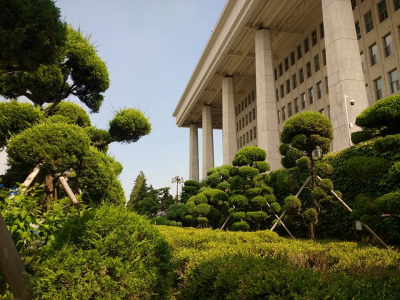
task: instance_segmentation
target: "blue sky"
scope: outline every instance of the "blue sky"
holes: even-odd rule
[[[115,1],[103,0],[58,0],[55,5],[61,9],[62,16],[70,24],[91,36],[91,41],[95,43],[99,55],[107,64],[110,75],[111,84],[99,113],[91,115],[92,123],[100,128],[106,129],[114,111],[126,107],[135,107],[141,109],[152,123],[152,132],[135,143],[129,144],[119,144],[115,143],[110,146],[110,153],[123,164],[124,170],[120,177],[126,196],[129,197],[135,179],[140,171],[144,171],[148,183],[157,188],[172,186],[171,178],[177,174],[188,180],[189,146],[189,130],[185,128],[178,128],[172,115],[175,107],[189,79],[225,4],[226,0],[119,0]],[[222,148],[221,131],[214,131],[215,165],[222,165]],[[171,193],[175,194],[175,188],[171,188]]]

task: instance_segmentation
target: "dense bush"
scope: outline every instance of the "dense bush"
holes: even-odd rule
[[[308,241],[289,241],[278,237],[275,233],[269,231],[247,232],[224,232],[217,230],[200,230],[161,226],[160,230],[173,250],[173,260],[176,277],[174,289],[176,299],[326,299],[399,299],[400,289],[396,283],[400,278],[400,271],[398,267],[400,255],[397,251],[379,249],[372,247],[360,247],[355,243],[327,243],[321,244]]]
[[[28,266],[33,272],[32,283],[37,299],[114,299],[118,298],[131,299],[167,299],[169,292],[170,249],[155,227],[151,226],[145,219],[121,207],[111,207],[103,206],[98,209],[86,213],[81,217],[74,218],[60,230],[51,243],[33,259]]]
[[[88,115],[82,107],[78,105],[71,102],[61,102],[52,109],[49,115],[51,116],[55,115],[62,116],[66,117],[72,125],[73,124],[77,125],[80,127],[86,127],[91,126],[91,122],[89,117]]]

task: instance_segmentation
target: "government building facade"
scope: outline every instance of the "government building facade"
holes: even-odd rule
[[[291,116],[307,110],[319,112],[331,120],[334,132],[333,151],[338,151],[352,145],[348,134],[358,129],[354,124],[356,116],[381,98],[400,93],[399,79],[400,59],[400,0],[228,0],[193,73],[173,114],[176,119],[177,126],[190,128],[190,146],[189,179],[199,180],[198,128],[202,128],[202,177],[206,177],[206,171],[214,165],[213,130],[222,130],[223,148],[223,164],[230,164],[238,150],[249,145],[262,147],[267,153],[267,158],[272,170],[281,167],[281,157],[278,150],[280,143],[280,133],[286,120]],[[349,104],[352,98],[355,105]]]

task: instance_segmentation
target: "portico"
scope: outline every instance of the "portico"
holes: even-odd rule
[[[357,106],[348,109],[350,122],[354,123],[355,117],[368,106],[363,72],[360,62],[359,48],[354,27],[354,21],[352,8],[349,0],[271,0],[267,1],[253,0],[228,0],[222,13],[182,96],[173,114],[179,127],[190,127],[190,179],[199,180],[198,128],[202,128],[202,171],[201,178],[205,178],[208,168],[214,167],[213,130],[222,130],[223,148],[223,164],[230,164],[236,152],[243,147],[251,145],[262,147],[267,153],[267,160],[273,170],[281,167],[281,157],[278,150],[280,144],[279,135],[287,118],[304,110],[314,110],[324,114],[333,121],[335,139],[332,150],[339,150],[347,146],[348,137],[345,110],[343,99],[344,95],[350,95],[357,99]]]

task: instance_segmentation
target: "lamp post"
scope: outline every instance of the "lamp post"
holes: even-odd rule
[[[351,105],[354,105],[355,102],[353,98],[349,96],[345,95],[344,96],[344,102],[346,115],[347,121],[347,127],[349,139],[349,146],[351,146],[353,145],[351,139],[350,125],[348,112],[347,103],[347,98],[349,98],[351,99],[350,102]]]
[[[178,204],[178,187],[180,183],[181,185],[184,181],[183,177],[181,177],[178,175],[174,177],[173,177],[171,181],[171,183],[175,183],[175,181],[177,185],[176,190],[176,201]]]

